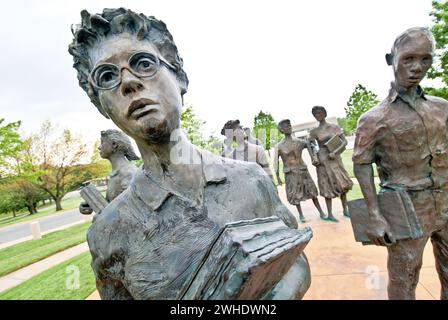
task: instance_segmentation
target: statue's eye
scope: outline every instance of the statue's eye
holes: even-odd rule
[[[148,76],[154,74],[157,70],[158,63],[157,59],[154,55],[147,53],[139,53],[132,57],[132,58],[130,62],[130,67],[136,72],[143,75]]]
[[[422,62],[425,66],[433,64],[432,63],[432,58],[430,57],[427,57],[423,58]]]
[[[404,62],[407,63],[412,63],[414,60],[414,56],[407,56],[404,58]]]
[[[105,65],[101,66],[95,71],[94,76],[95,81],[98,86],[102,88],[108,88],[113,87],[116,83],[119,77],[119,73],[117,68],[111,65]]]

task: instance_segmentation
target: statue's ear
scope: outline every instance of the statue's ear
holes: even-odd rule
[[[389,53],[385,55],[386,61],[389,66],[392,66],[393,64],[393,57],[392,53]]]

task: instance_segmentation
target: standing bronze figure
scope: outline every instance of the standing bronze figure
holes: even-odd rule
[[[266,152],[262,145],[251,143],[248,142],[248,137],[240,124],[239,120],[227,121],[222,130],[224,130],[226,138],[224,143],[225,147],[225,152],[224,156],[236,160],[243,161],[247,161],[257,163],[264,170],[266,175],[270,177],[273,182],[273,176],[271,170],[269,166],[269,160],[266,154]],[[235,148],[229,147],[228,140],[236,142]]]
[[[424,249],[428,239],[432,241],[437,270],[442,286],[441,299],[448,299],[448,129],[448,102],[441,98],[425,95],[419,84],[425,76],[433,61],[435,41],[429,30],[424,28],[411,28],[396,38],[390,54],[386,55],[387,64],[393,67],[395,80],[392,84],[388,97],[361,117],[358,123],[353,158],[355,174],[358,180],[368,208],[368,218],[366,223],[367,235],[371,242],[377,245],[387,246],[389,279],[388,292],[389,299],[415,299],[415,290],[418,282]],[[398,204],[391,204],[392,208],[382,206],[378,201],[386,191],[400,193],[402,198],[408,198],[411,206],[406,209],[416,216],[419,223],[414,225],[422,228],[422,237],[397,240],[398,234],[391,231],[401,226],[388,216],[398,210]],[[377,198],[373,175],[372,163],[376,163],[381,183],[381,191]]]
[[[139,159],[132,147],[130,139],[121,131],[112,129],[101,132],[101,141],[99,149],[101,157],[110,161],[112,167],[112,171],[109,176],[106,194],[106,200],[109,202],[116,198],[120,194],[128,187],[137,168],[132,161]],[[81,213],[86,214],[91,214],[92,210],[86,202],[82,202],[79,208]]]
[[[318,200],[318,191],[314,182],[307,168],[306,164],[302,158],[302,150],[307,149],[311,157],[311,151],[308,144],[305,140],[292,137],[292,127],[289,119],[279,121],[278,126],[279,131],[285,135],[282,141],[275,146],[274,167],[279,185],[283,184],[279,174],[279,157],[281,157],[283,164],[283,171],[285,175],[286,191],[287,199],[289,203],[296,206],[302,223],[306,222],[305,218],[303,214],[300,202],[312,199],[314,204],[320,215],[321,219],[326,220],[325,214],[322,210]]]
[[[349,217],[346,193],[351,190],[353,183],[345,169],[340,155],[345,149],[347,141],[340,127],[337,125],[326,122],[327,113],[325,108],[320,106],[316,106],[312,108],[312,114],[319,123],[319,126],[310,131],[309,139],[310,143],[313,147],[313,155],[312,160],[317,169],[318,183],[320,195],[325,198],[328,214],[327,220],[334,221],[339,221],[333,216],[332,209],[332,198],[340,197],[343,209],[344,216]],[[316,153],[316,140],[318,146],[318,150]]]
[[[153,17],[120,8],[116,9],[104,9],[102,13],[92,15],[85,10],[81,12],[82,22],[72,28],[74,39],[68,50],[73,56],[80,85],[100,112],[136,141],[143,161],[127,189],[107,205],[89,229],[87,236],[97,288],[102,299],[297,299],[303,297],[310,285],[310,269],[303,249],[313,235],[310,228],[297,229],[297,220],[282,203],[272,182],[257,164],[218,157],[191,144],[180,128],[180,116],[184,96],[188,87],[188,79],[172,36],[163,22]],[[273,242],[263,242],[267,235]],[[268,272],[265,267],[271,267],[276,272]]]

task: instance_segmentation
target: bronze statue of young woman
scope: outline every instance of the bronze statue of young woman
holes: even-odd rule
[[[344,167],[340,154],[345,148],[347,141],[343,133],[341,128],[337,125],[326,122],[327,113],[325,108],[321,106],[316,106],[312,108],[312,114],[319,123],[318,127],[315,128],[310,131],[309,139],[312,146],[314,146],[313,157],[313,164],[317,169],[318,183],[320,195],[325,198],[328,214],[327,219],[331,221],[337,221],[332,212],[332,198],[340,197],[343,209],[344,216],[349,217],[346,194],[352,188],[353,183]],[[336,148],[330,151],[326,144],[331,139],[339,139],[340,142]],[[318,152],[315,151],[316,141],[318,146]]]
[[[188,79],[172,36],[163,22],[153,17],[120,8],[106,9],[100,14],[91,14],[83,10],[81,24],[72,28],[74,39],[68,50],[73,56],[80,85],[100,112],[134,140],[138,146],[143,162],[127,189],[104,208],[87,234],[98,291],[102,299],[181,299],[204,258],[226,224],[230,222],[275,216],[277,221],[291,229],[297,229],[297,221],[279,199],[274,185],[257,164],[218,157],[191,144],[180,129],[180,117],[184,96],[188,87]],[[298,251],[298,255],[291,262],[282,277],[269,284],[267,295],[270,299],[290,299],[301,298],[310,286],[310,270],[304,252]],[[293,231],[301,236],[297,245],[305,244],[311,238],[311,229],[305,228]],[[222,279],[224,288],[238,289],[238,283]],[[231,297],[233,290],[223,292]]]
[[[285,175],[286,191],[287,199],[289,203],[296,206],[302,223],[306,222],[300,203],[311,198],[322,219],[326,220],[325,214],[322,210],[318,200],[318,191],[314,182],[307,168],[306,164],[302,158],[303,149],[307,149],[311,157],[311,151],[309,145],[305,140],[296,138],[292,136],[292,127],[289,119],[279,121],[278,126],[279,131],[285,135],[284,139],[275,146],[274,165],[274,169],[280,186],[282,183],[279,173],[279,156],[283,162],[283,171]]]
[[[245,161],[257,163],[266,172],[264,173],[273,180],[273,176],[269,164],[269,160],[265,150],[262,145],[248,142],[248,137],[240,124],[239,120],[228,120],[222,129],[225,133],[226,139],[224,143],[225,147],[224,146],[223,156],[234,160]],[[229,141],[235,142],[235,146],[233,149],[228,142]]]
[[[111,163],[112,171],[109,176],[106,194],[106,200],[109,202],[116,198],[120,194],[129,186],[133,176],[138,169],[132,161],[139,159],[132,147],[130,139],[121,131],[114,129],[110,129],[101,132],[101,140],[99,149],[101,158],[108,160]],[[81,213],[86,214],[91,214],[92,210],[86,202],[82,202],[79,208]]]

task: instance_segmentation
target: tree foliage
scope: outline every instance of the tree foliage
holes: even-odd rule
[[[18,131],[20,127],[21,123],[20,121],[8,123],[3,125],[4,119],[0,119],[0,177],[11,173],[12,167],[16,159],[17,155],[23,147],[23,142]]]
[[[278,131],[277,124],[272,115],[268,112],[264,112],[260,110],[260,111],[254,118],[253,130],[252,131],[255,135],[255,137],[261,140],[265,149],[269,150],[277,143],[282,139],[283,135]]]
[[[345,108],[346,116],[344,131],[348,134],[352,134],[356,128],[358,120],[361,116],[363,114],[379,103],[379,101],[376,94],[369,90],[361,84],[358,84],[349,99]]]
[[[195,113],[192,106],[187,106],[183,111],[181,115],[181,127],[184,131],[190,141],[195,145],[201,148],[209,151],[216,154],[220,154],[221,150],[222,143],[217,137],[212,134],[208,138],[204,138],[203,129],[203,125],[207,122],[200,119]]]
[[[430,14],[434,23],[431,29],[436,41],[436,57],[432,67],[428,73],[428,78],[433,79],[438,79],[443,83],[444,87],[440,88],[426,88],[425,91],[429,94],[439,96],[445,99],[448,99],[448,89],[446,88],[448,85],[448,51],[447,47],[448,41],[448,1],[432,1],[432,6],[433,8]]]
[[[27,176],[27,180],[30,181],[48,194],[55,202],[57,211],[62,210],[61,203],[62,198],[69,192],[79,187],[86,177],[80,173],[78,164],[84,159],[88,152],[86,144],[82,142],[80,138],[73,136],[69,130],[65,130],[61,133],[56,131],[51,122],[47,121],[43,123],[39,132],[31,137],[26,154],[30,156],[23,157],[23,163],[22,174]]]

